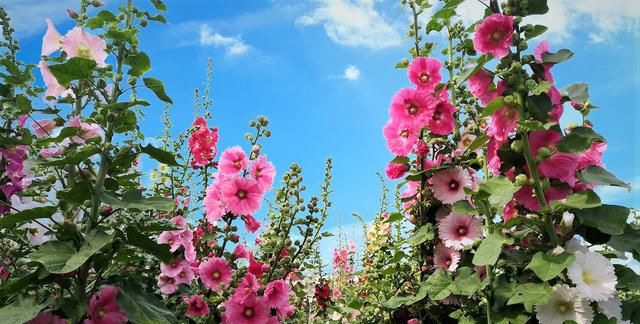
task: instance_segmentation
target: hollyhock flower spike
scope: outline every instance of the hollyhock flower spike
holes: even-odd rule
[[[46,20],[47,26],[47,30],[43,38],[41,53],[42,56],[46,56],[60,49],[62,45],[63,38],[62,37],[55,27],[51,19],[47,18]]]
[[[107,57],[106,48],[106,42],[98,36],[95,36],[83,31],[80,27],[75,27],[66,34],[62,42],[62,49],[70,58],[79,57],[94,60],[99,67],[105,67],[106,65],[105,61]]]
[[[410,88],[406,88],[398,91],[393,97],[389,111],[391,118],[399,122],[414,125],[414,127],[419,128],[425,124],[433,112],[433,105],[429,97],[429,93]]]
[[[440,61],[434,58],[426,57],[418,57],[413,60],[409,66],[408,71],[409,78],[412,83],[416,85],[419,90],[429,92],[434,90],[436,86],[442,79],[440,72],[442,65]]]
[[[478,26],[474,35],[473,43],[476,50],[484,54],[491,54],[497,58],[503,58],[509,54],[509,49],[511,45],[514,28],[514,16],[506,16],[496,13],[485,18]]]
[[[127,322],[128,318],[124,311],[119,306],[116,301],[119,289],[113,286],[105,286],[102,290],[94,294],[91,298],[87,311],[87,317],[86,324],[123,324]]]
[[[391,153],[401,156],[407,156],[412,150],[417,141],[418,141],[419,129],[412,125],[407,123],[390,120],[384,127],[383,132],[384,136],[387,141],[387,147]]]
[[[444,245],[455,250],[462,250],[465,246],[473,244],[476,240],[480,238],[482,233],[482,224],[480,220],[474,216],[461,214],[452,212],[438,223],[438,232],[440,237],[443,241]]]

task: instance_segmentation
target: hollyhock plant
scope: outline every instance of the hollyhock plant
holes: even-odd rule
[[[101,37],[90,34],[84,31],[79,27],[75,27],[66,34],[62,41],[62,50],[71,58],[77,57],[94,60],[99,67],[106,67],[106,60],[107,56],[106,49],[107,44]]]
[[[199,267],[199,278],[206,287],[214,291],[220,291],[224,287],[228,286],[229,282],[230,282],[233,271],[229,266],[227,260],[215,257],[202,262]]]
[[[209,314],[210,310],[208,304],[204,299],[203,295],[195,295],[185,301],[188,305],[187,312],[187,316],[193,317],[197,317],[202,316]]]
[[[408,68],[409,79],[419,90],[428,92],[434,90],[436,86],[442,79],[440,74],[440,70],[442,67],[442,63],[438,60],[434,58],[424,57],[416,57],[411,63]]]
[[[226,149],[222,154],[218,166],[221,174],[231,176],[236,175],[242,171],[247,169],[249,164],[249,160],[244,152],[241,147],[237,146]]]
[[[563,284],[555,286],[547,303],[536,307],[536,318],[543,324],[548,324],[563,323],[566,321],[574,321],[580,324],[589,324],[593,319],[593,311],[586,299],[580,297],[576,289]]]
[[[193,157],[192,165],[206,166],[212,162],[217,152],[217,147],[216,147],[219,137],[217,128],[209,129],[205,119],[198,116],[192,125],[193,132],[189,138],[188,143],[190,149]]]
[[[216,181],[213,185],[209,186],[206,190],[206,194],[204,200],[204,206],[207,220],[211,223],[214,223],[222,219],[223,215],[225,215],[227,210],[226,204],[222,198],[222,194],[219,182]]]
[[[477,239],[481,237],[482,231],[482,225],[480,220],[473,216],[453,212],[438,222],[438,228],[439,234],[445,246],[458,250],[462,250],[465,246],[473,244]]]
[[[490,74],[486,70],[482,69],[473,75],[468,79],[469,89],[472,95],[480,100],[483,105],[486,105],[502,94],[506,88],[506,84],[502,81],[498,82],[497,86],[493,85],[493,80]]]
[[[87,311],[87,317],[86,324],[123,324],[127,322],[128,318],[127,316],[116,302],[116,299],[119,292],[119,288],[112,286],[105,286],[104,288],[92,296]]]
[[[504,106],[497,111],[492,115],[491,121],[487,129],[487,134],[498,141],[505,141],[508,137],[517,127],[517,123],[520,119],[520,116],[517,110],[508,106]]]
[[[289,285],[286,281],[282,280],[275,280],[268,284],[264,292],[264,298],[265,302],[269,305],[269,308],[284,309],[289,307],[289,301],[290,289]]]
[[[66,320],[56,315],[50,313],[44,312],[40,312],[35,318],[27,322],[26,324],[67,324],[70,323]]]
[[[485,18],[478,26],[474,35],[473,42],[474,48],[478,51],[484,54],[491,54],[497,58],[502,58],[508,55],[512,40],[514,28],[514,16],[507,16],[495,13]]]
[[[617,279],[615,274],[615,270],[612,263],[608,259],[596,252],[575,252],[576,260],[571,264],[567,270],[567,275],[576,286],[581,295],[590,300],[597,301],[604,301],[614,296],[616,289]]]
[[[435,197],[444,203],[451,204],[466,197],[466,194],[463,188],[471,186],[471,179],[468,173],[460,167],[455,167],[435,172],[431,180],[432,189]]]

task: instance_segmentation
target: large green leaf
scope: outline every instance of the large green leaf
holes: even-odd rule
[[[178,166],[174,156],[170,153],[161,149],[157,148],[150,144],[148,144],[140,149],[144,153],[145,153],[157,161],[166,164],[170,166]]]
[[[622,187],[631,190],[631,185],[619,179],[613,174],[605,169],[601,167],[596,165],[592,165],[583,170],[579,171],[578,177],[582,182],[589,183],[599,185],[605,185]]]
[[[548,29],[546,26],[540,25],[536,25],[532,26],[531,30],[525,30],[525,36],[527,39],[531,39],[536,37],[542,34]]]
[[[452,293],[458,295],[471,296],[482,287],[482,282],[477,272],[472,269],[468,267],[461,267],[456,272],[456,276],[453,282],[452,287]]]
[[[103,202],[110,205],[115,208],[122,208],[127,209],[127,208],[143,210],[151,210],[172,211],[175,207],[175,202],[171,199],[163,197],[134,197],[126,196],[122,199],[118,198],[113,193],[103,192],[101,196],[102,203]]]
[[[452,211],[456,213],[464,214],[469,215],[478,215],[478,211],[467,201],[465,200],[461,200],[459,201],[458,201],[452,205]]]
[[[584,225],[596,228],[605,234],[618,235],[623,234],[628,218],[630,211],[628,208],[622,206],[608,205],[605,204],[598,207],[578,210],[574,211],[574,213],[581,222]]]
[[[532,270],[541,280],[547,281],[556,277],[565,269],[574,262],[575,258],[573,254],[566,252],[556,255],[551,254],[540,251],[535,254],[526,268]]]
[[[5,324],[22,324],[36,317],[41,310],[47,306],[47,303],[38,304],[34,296],[28,296],[26,297],[20,297],[12,303],[0,309],[0,323]]]
[[[172,255],[168,245],[162,244],[162,245],[157,243],[146,235],[143,235],[138,229],[133,226],[129,226],[126,230],[127,236],[127,244],[137,247],[157,257],[161,261],[165,263],[169,263],[172,259]]]
[[[591,190],[586,190],[571,194],[567,198],[560,200],[552,201],[551,206],[555,209],[562,207],[562,206],[570,208],[581,209],[588,209],[597,207],[601,205],[601,201],[599,197],[596,193]]]
[[[428,289],[427,289],[429,297],[434,300],[441,300],[449,296],[452,292],[452,281],[451,274],[443,269],[438,269],[428,278],[426,282]]]
[[[85,263],[89,258],[113,240],[114,234],[109,235],[100,231],[95,231],[85,235],[85,241],[77,252],[72,243],[65,241],[51,241],[44,244],[37,250],[28,255],[34,261],[42,264],[50,273],[61,274],[68,273],[77,269]]]
[[[142,76],[144,73],[148,72],[151,68],[151,62],[149,57],[145,52],[140,52],[129,56],[125,59],[124,63],[131,67],[128,72],[130,75],[138,77]]]
[[[503,244],[508,243],[510,244],[514,241],[505,237],[498,233],[495,232],[490,234],[485,238],[482,241],[476,252],[472,261],[474,265],[482,266],[483,265],[494,265],[496,262],[501,252]]]
[[[640,253],[640,230],[634,228],[629,225],[626,225],[622,234],[613,236],[610,239],[606,244],[620,252],[633,252],[637,260]],[[615,221],[618,225],[609,230],[618,232],[620,220],[619,219]]]
[[[502,176],[495,176],[480,184],[480,190],[485,192],[489,194],[488,201],[492,206],[502,208],[508,202],[513,198],[513,195],[519,188],[512,183],[511,180],[506,177]]]
[[[553,290],[547,283],[527,283],[518,286],[514,289],[514,293],[507,303],[507,305],[520,304],[524,304],[526,310],[531,312],[534,305],[542,305],[548,302],[550,296]]]
[[[482,69],[484,65],[493,59],[493,56],[489,54],[486,54],[479,57],[476,62],[476,65],[467,69],[456,77],[456,84],[461,84],[467,80],[470,77]]]
[[[171,311],[167,309],[163,302],[153,295],[144,291],[140,288],[132,285],[125,285],[120,287],[117,299],[118,304],[127,314],[129,321],[136,324],[170,324],[178,322],[176,318]]]
[[[482,109],[481,116],[485,117],[489,116],[493,114],[505,106],[504,99],[501,95],[490,102]]]
[[[97,65],[94,60],[79,57],[75,57],[62,64],[50,65],[49,68],[51,72],[55,77],[57,79],[58,83],[64,86],[68,86],[71,81],[90,78]]]
[[[584,83],[574,83],[562,89],[562,92],[569,97],[571,101],[577,102],[579,103],[583,103],[589,100],[588,84]]]
[[[431,224],[426,224],[416,230],[407,240],[407,243],[411,246],[416,246],[434,238],[435,234]]]
[[[527,10],[527,14],[530,15],[539,15],[546,14],[549,10],[549,8],[547,4],[547,0],[529,0]]]
[[[558,150],[562,152],[577,153],[583,152],[589,149],[594,141],[604,142],[604,138],[599,134],[593,131],[592,128],[586,127],[576,127],[572,129],[570,134],[569,134],[558,142],[557,145]]]
[[[45,218],[49,218],[57,211],[57,207],[52,207],[38,207],[11,214],[6,215],[0,219],[0,228],[4,228],[13,227],[20,224],[37,219]]]
[[[159,99],[167,103],[173,104],[173,102],[171,98],[166,94],[163,83],[161,81],[154,78],[144,78],[143,81],[146,87],[152,91],[158,98]]]

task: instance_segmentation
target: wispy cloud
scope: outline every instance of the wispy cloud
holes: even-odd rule
[[[44,33],[46,26],[45,19],[50,18],[55,22],[62,21],[66,16],[65,8],[76,8],[79,2],[76,0],[59,0],[53,1],[31,0],[2,0],[0,5],[7,10],[10,16],[12,25],[16,30],[16,34],[20,37],[26,37],[36,34],[40,32]]]
[[[399,45],[402,43],[403,38],[400,34],[374,6],[374,0],[319,0],[319,6],[308,13],[297,18],[295,23],[299,26],[308,26],[322,24],[329,38],[341,45],[352,47],[365,47],[375,49],[386,48]]]
[[[355,81],[359,79],[361,74],[360,70],[355,66],[351,65],[348,65],[345,69],[343,73],[342,78],[353,81]]]
[[[251,47],[243,41],[240,36],[224,36],[217,32],[214,32],[208,24],[204,24],[200,26],[200,34],[199,44],[202,46],[211,46],[220,47],[225,49],[227,54],[233,56],[245,54]]]

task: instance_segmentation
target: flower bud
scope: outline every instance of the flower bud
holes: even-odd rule
[[[551,156],[553,152],[549,148],[545,147],[543,147],[538,150],[538,157],[543,160]]]
[[[522,186],[527,185],[529,180],[527,176],[524,174],[518,174],[515,179],[515,184],[518,186]]]
[[[78,14],[74,11],[71,9],[65,9],[68,16],[73,19],[77,19],[78,18]]]
[[[512,142],[510,146],[512,150],[516,152],[521,153],[523,148],[523,144],[521,140],[516,140]]]
[[[567,228],[571,228],[572,227],[575,216],[575,215],[567,211],[562,214],[562,218],[561,225]]]

